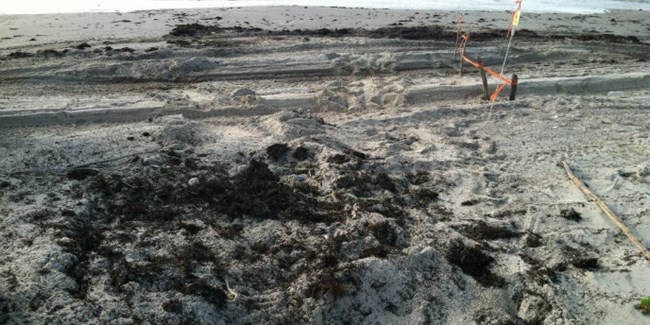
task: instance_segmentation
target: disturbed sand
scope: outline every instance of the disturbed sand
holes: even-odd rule
[[[317,323],[328,324],[645,324],[650,318],[634,308],[640,298],[650,295],[648,263],[596,206],[569,182],[559,162],[567,159],[578,176],[618,214],[646,246],[650,246],[650,15],[644,11],[615,11],[599,15],[525,14],[515,37],[506,73],[519,75],[518,100],[509,102],[505,89],[488,120],[489,104],[481,101],[479,73],[466,67],[462,77],[452,59],[456,13],[431,11],[294,7],[265,7],[0,17],[0,323],[231,324]],[[503,57],[509,12],[465,12],[465,31],[470,32],[469,57],[481,55],[485,64],[497,70]]]

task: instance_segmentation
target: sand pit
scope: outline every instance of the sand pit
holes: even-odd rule
[[[0,270],[0,323],[294,324],[645,324],[650,318],[634,306],[650,293],[648,262],[605,215],[570,182],[560,162],[567,160],[576,175],[616,213],[645,246],[650,246],[649,123],[650,87],[650,17],[645,11],[614,11],[598,15],[531,14],[514,42],[506,75],[518,74],[520,83],[516,102],[501,94],[488,120],[489,103],[482,101],[479,72],[467,68],[461,77],[452,59],[455,19],[448,11],[276,7],[262,8],[148,11],[121,14],[45,15],[32,24],[29,16],[8,16],[0,31]],[[496,69],[502,61],[507,14],[500,12],[469,12],[464,16],[472,38],[467,54]]]

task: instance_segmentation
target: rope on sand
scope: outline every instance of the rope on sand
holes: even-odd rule
[[[587,188],[581,180],[574,175],[569,165],[566,161],[562,161],[562,163],[570,180],[592,201],[594,201],[603,211],[618,227],[626,236],[639,250],[644,257],[650,262],[650,252],[637,237],[634,236],[631,231],[609,208],[604,201],[603,201]]]

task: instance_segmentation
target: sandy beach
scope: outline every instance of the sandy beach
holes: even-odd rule
[[[483,99],[480,72],[466,63],[461,75],[455,50],[457,13],[443,11],[291,6],[142,11],[119,13],[0,15],[0,324],[649,324],[650,316],[638,310],[639,299],[650,296],[649,262],[595,203],[587,198],[568,178],[561,161],[614,211],[646,248],[650,242],[650,12],[617,10],[596,14],[524,13],[515,34],[503,75],[519,77],[516,100],[510,101],[508,85],[492,105]],[[510,11],[462,11],[463,29],[470,36],[465,53],[499,72],[506,49]],[[488,76],[490,92],[500,84],[496,78]]]

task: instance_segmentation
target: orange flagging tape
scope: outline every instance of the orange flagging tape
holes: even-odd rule
[[[508,24],[506,38],[509,38],[512,31],[513,26],[517,26],[518,24],[519,19],[518,15],[522,14],[521,13],[521,5],[522,1],[520,0],[515,0],[515,4],[517,5],[517,9],[512,13],[510,20]]]
[[[481,70],[485,71],[503,82],[503,83],[499,85],[495,91],[490,95],[489,100],[494,101],[499,94],[505,87],[507,85],[516,86],[516,83],[512,80],[478,63],[473,61],[465,56],[464,48],[469,39],[469,34],[464,34],[459,39],[459,43],[457,40],[457,44],[456,52],[461,54],[461,60],[462,60]],[[510,36],[513,26],[517,26],[519,18],[518,16],[520,13],[522,0],[514,0],[518,8],[513,13],[509,22],[508,37]],[[458,32],[460,35],[461,25],[461,15],[458,15]]]
[[[466,56],[462,55],[462,59],[477,68],[485,71],[502,81],[504,82],[490,95],[489,99],[490,101],[494,101],[498,95],[503,89],[506,85],[510,84],[511,86],[514,85],[513,81],[495,72],[488,68],[469,59]]]
[[[492,70],[486,67],[471,60],[465,56],[463,54],[462,59],[477,68],[485,71],[507,84],[511,84],[512,86],[512,80],[499,74]]]
[[[503,82],[490,96],[489,99],[490,101],[494,101],[498,95],[504,88],[508,84],[514,87],[515,83],[512,80],[499,74],[492,70],[478,63],[473,61],[465,56],[463,49],[464,45],[469,41],[469,36],[470,35],[466,34],[461,37],[460,45],[458,50],[461,54],[461,59],[466,62],[479,69],[485,71]]]
[[[495,102],[494,101],[498,95],[503,89],[506,85],[508,83],[504,83],[500,85],[499,86],[495,91],[491,94],[489,100],[493,102]]]

